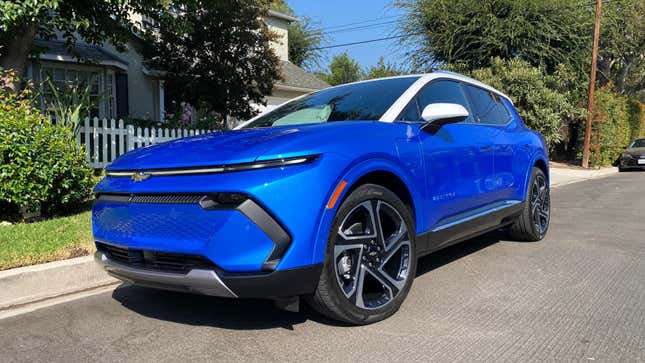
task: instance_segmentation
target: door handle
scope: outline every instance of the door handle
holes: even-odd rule
[[[479,149],[482,151],[488,151],[492,149],[492,146],[483,146]]]

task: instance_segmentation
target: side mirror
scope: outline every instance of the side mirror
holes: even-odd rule
[[[423,110],[421,118],[428,123],[422,127],[424,130],[434,133],[442,126],[451,123],[461,122],[469,116],[469,112],[462,105],[451,103],[433,103],[426,106]]]

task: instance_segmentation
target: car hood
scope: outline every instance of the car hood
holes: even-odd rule
[[[625,150],[625,153],[632,155],[645,155],[645,147],[639,147],[637,148],[629,148]]]
[[[258,160],[268,160],[274,158],[284,158],[322,153],[326,151],[339,141],[338,135],[356,134],[360,135],[365,133],[355,129],[365,127],[375,122],[363,121],[337,122],[323,124],[268,128],[235,130],[213,133],[180,139],[134,150],[120,157],[107,167],[107,170],[142,170],[221,165],[251,162]]]

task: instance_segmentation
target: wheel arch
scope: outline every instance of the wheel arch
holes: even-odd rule
[[[393,192],[408,208],[414,220],[416,213],[413,199],[407,186],[400,177],[390,171],[382,170],[374,170],[376,171],[369,172],[363,175],[350,186],[344,196],[343,200],[339,200],[338,203],[340,203],[358,187],[365,184],[374,184],[379,185]]]
[[[545,155],[540,152],[535,155],[531,160],[530,166],[526,172],[524,186],[522,194],[522,198],[526,199],[528,187],[530,183],[530,180],[533,168],[536,167],[543,171],[546,174],[547,182],[550,186],[550,177],[548,159]]]
[[[329,194],[330,198],[342,182],[346,183],[332,208],[325,208],[319,227],[313,253],[313,261],[323,261],[324,253],[333,219],[338,208],[351,192],[361,185],[368,183],[380,185],[390,190],[397,195],[410,210],[417,232],[423,220],[421,206],[419,202],[422,198],[420,189],[414,186],[415,177],[391,160],[378,158],[379,159],[370,159],[359,162],[347,170],[335,183]]]
[[[548,181],[550,180],[549,169],[547,163],[544,159],[540,158],[538,158],[534,161],[533,166],[534,167],[536,167],[542,170],[546,176]]]

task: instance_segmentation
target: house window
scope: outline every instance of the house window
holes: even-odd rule
[[[105,117],[110,118],[115,117],[116,110],[115,103],[114,71],[105,71],[100,68],[94,68],[71,65],[42,65],[40,74],[42,82],[41,84],[42,108],[46,113],[53,114],[55,97],[52,91],[52,85],[58,92],[62,91],[71,86],[78,86],[81,93],[85,88],[89,86],[89,96],[91,104],[89,115],[91,117]]]

